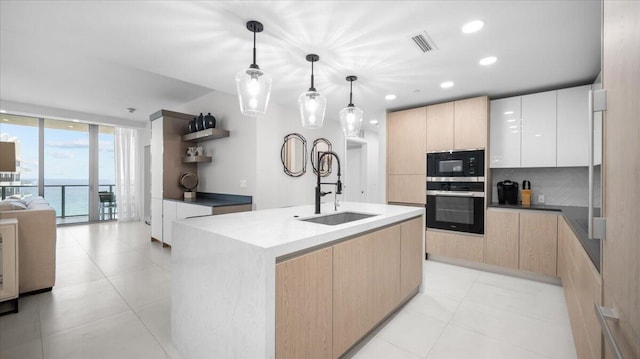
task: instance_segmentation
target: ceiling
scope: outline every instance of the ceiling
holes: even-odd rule
[[[316,53],[321,59],[315,66],[315,88],[328,97],[327,118],[337,120],[337,112],[348,103],[348,75],[358,75],[354,86],[354,104],[364,110],[366,121],[377,119],[386,111],[487,94],[493,98],[588,83],[594,80],[600,69],[600,1],[572,1],[161,1],[0,1],[0,99],[138,121],[147,121],[149,115],[161,108],[172,109],[212,91],[235,94],[235,73],[251,64],[252,33],[244,27],[247,20],[258,20],[264,24],[264,31],[257,35],[257,64],[273,77],[272,102],[296,108],[298,95],[309,87],[310,64],[305,60],[305,54]],[[410,38],[426,31],[439,48],[435,51],[423,54]],[[472,34],[461,33],[462,24],[475,19],[484,20],[484,29]],[[479,58],[494,55],[499,61],[488,67],[478,65]],[[451,88],[442,90],[438,84],[448,80],[456,84]],[[384,96],[391,93],[398,95],[395,101],[385,101]],[[130,115],[126,107],[133,107],[138,110]]]

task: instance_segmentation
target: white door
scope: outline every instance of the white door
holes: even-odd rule
[[[366,145],[362,143],[347,140],[347,145],[345,189],[345,197],[346,201],[355,202],[367,202],[367,190],[366,172],[367,166]]]

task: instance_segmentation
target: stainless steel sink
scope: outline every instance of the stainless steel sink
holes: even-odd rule
[[[378,215],[376,214],[369,214],[353,212],[343,212],[339,213],[331,214],[310,218],[300,220],[303,221],[321,224],[328,225],[337,225],[359,220],[369,218]]]

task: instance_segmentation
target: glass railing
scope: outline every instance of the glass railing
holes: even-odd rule
[[[44,197],[55,210],[57,218],[81,217],[82,216],[88,217],[89,213],[89,185],[44,185]],[[32,185],[8,185],[6,186],[0,186],[1,198],[4,199],[12,195],[17,194],[24,196],[38,196],[38,186]],[[113,192],[114,184],[104,184],[99,186],[99,191]],[[115,214],[110,216],[110,219],[115,219]],[[117,213],[113,209],[111,213]]]

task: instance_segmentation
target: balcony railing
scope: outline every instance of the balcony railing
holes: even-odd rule
[[[44,185],[44,197],[56,211],[56,217],[60,218],[79,217],[83,216],[88,217],[89,213],[89,185],[73,185]],[[32,185],[1,185],[0,190],[2,199],[15,194],[29,195],[38,196],[38,186]],[[99,191],[104,191],[113,192],[114,184],[104,184],[99,186]]]

